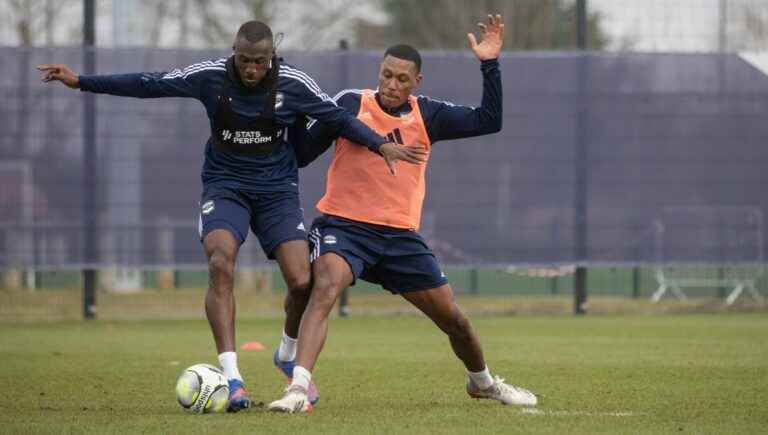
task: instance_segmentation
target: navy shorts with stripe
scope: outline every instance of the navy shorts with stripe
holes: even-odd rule
[[[300,206],[299,195],[295,192],[277,192],[254,194],[243,192],[239,190],[219,187],[208,187],[202,193],[199,226],[200,241],[204,239],[207,234],[216,229],[225,229],[231,232],[241,245],[246,239],[249,227],[257,237],[264,252],[269,259],[275,259],[274,251],[283,242],[294,240],[308,240],[304,224],[303,210]]]
[[[324,215],[314,219],[309,237],[311,257],[312,261],[329,252],[339,255],[349,264],[355,279],[359,278],[372,283],[379,284],[394,294],[440,287],[448,282],[441,270],[434,254],[420,235],[414,231],[370,224],[349,220],[334,216]]]

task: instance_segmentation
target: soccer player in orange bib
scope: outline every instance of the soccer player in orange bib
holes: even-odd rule
[[[471,397],[493,399],[505,404],[532,406],[538,402],[536,396],[528,390],[506,384],[502,378],[492,376],[485,362],[478,336],[454,301],[453,292],[433,253],[418,232],[425,189],[426,160],[436,141],[484,135],[500,131],[502,122],[502,90],[498,59],[502,46],[504,27],[501,16],[489,16],[486,24],[480,24],[482,36],[479,44],[473,34],[468,34],[470,46],[481,63],[483,82],[482,104],[479,108],[460,106],[411,95],[421,82],[421,57],[415,49],[406,45],[392,46],[386,52],[379,71],[378,90],[346,90],[336,96],[337,104],[347,108],[372,129],[398,143],[424,144],[425,162],[405,165],[389,166],[375,154],[342,138],[331,128],[318,124],[312,125],[297,152],[300,164],[307,164],[336,141],[334,157],[328,172],[327,191],[316,207],[324,214],[314,221],[310,237],[314,281],[310,299],[301,321],[292,383],[286,389],[282,398],[269,404],[269,410],[284,412],[311,412],[312,408],[307,396],[312,371],[326,339],[329,314],[341,291],[354,283],[357,278],[382,285],[385,289],[402,296],[428,316],[449,338],[454,352],[468,371],[467,392]]]

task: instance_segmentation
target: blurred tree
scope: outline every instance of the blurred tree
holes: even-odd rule
[[[170,9],[171,5],[168,1],[156,2],[149,0],[143,0],[143,5],[144,9],[151,12],[151,19],[147,35],[147,46],[158,46],[167,27],[167,21],[171,13]],[[181,1],[180,8],[186,8],[186,1]],[[183,14],[178,14],[179,22],[183,18]]]
[[[744,26],[745,32],[737,43],[735,47],[728,47],[740,50],[744,50],[763,51],[768,50],[768,4],[764,2],[752,3],[743,6],[741,12],[744,18]]]
[[[376,31],[375,27],[362,23],[359,32],[358,45],[365,48],[380,48],[399,42],[409,43],[421,49],[462,49],[468,45],[464,32],[476,30],[475,23],[483,21],[488,13],[499,13],[504,17],[506,25],[505,50],[537,50],[574,48],[576,44],[575,25],[575,2],[563,0],[477,0],[473,1],[455,0],[420,1],[414,0],[381,0],[382,7],[391,16],[391,23],[386,31]],[[595,12],[588,15],[589,39],[589,48],[600,49],[606,45],[607,37],[601,27],[601,16]]]
[[[276,34],[284,30],[289,34],[285,38],[291,38],[295,48],[310,50],[320,45],[336,45],[338,37],[331,36],[333,41],[327,41],[326,30],[350,18],[352,7],[360,0],[303,0],[299,1],[255,0],[240,0],[237,5],[223,9],[221,5],[207,0],[194,0],[202,23],[200,33],[209,46],[231,44],[234,32],[232,28],[232,10],[241,10],[246,13],[239,16],[241,22],[251,19],[263,21],[270,25]],[[287,17],[290,13],[290,19],[279,19],[280,16]]]
[[[82,0],[6,0],[9,14],[5,19],[12,19],[12,24],[18,39],[18,45],[24,46],[41,45],[52,45],[58,42],[63,43],[69,43],[72,41],[66,40],[57,41],[56,37],[60,28],[56,23],[56,19],[62,10],[72,6],[74,2]]]

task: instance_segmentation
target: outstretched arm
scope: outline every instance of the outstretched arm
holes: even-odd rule
[[[501,76],[498,59],[503,44],[504,24],[500,15],[489,15],[486,24],[479,23],[481,31],[481,40],[478,44],[474,34],[468,34],[468,38],[470,47],[481,62],[481,68],[483,80],[483,93],[480,107],[459,106],[448,103],[431,100],[427,98],[420,98],[420,106],[424,115],[427,129],[430,139],[433,143],[438,141],[478,136],[497,132],[501,130],[503,114],[503,100]]]
[[[501,15],[488,15],[486,24],[478,23],[481,31],[481,41],[478,43],[474,34],[470,33],[467,34],[470,46],[478,59],[482,61],[493,59],[497,59],[500,53],[503,44],[504,28],[504,24]]]
[[[320,122],[312,122],[307,129],[306,123],[303,128],[293,128],[289,130],[289,142],[294,148],[296,154],[298,167],[301,168],[305,167],[315,160],[333,145],[334,141],[338,138],[338,133],[330,127]]]
[[[58,81],[71,88],[90,92],[141,98],[174,97],[186,97],[199,98],[201,80],[205,72],[216,71],[225,71],[224,59],[213,62],[205,62],[193,65],[183,70],[176,70],[169,72],[82,76],[75,73],[65,64],[44,64],[37,67],[43,74],[41,81],[46,82]]]

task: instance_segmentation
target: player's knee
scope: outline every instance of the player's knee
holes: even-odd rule
[[[309,300],[311,292],[311,284],[310,279],[302,280],[290,280],[286,279],[288,290],[284,302],[284,309],[287,315],[291,315],[291,313],[296,313],[300,317]]]
[[[216,281],[224,279],[233,279],[235,262],[234,256],[229,255],[222,250],[215,250],[210,256],[208,262],[209,270],[212,279]]]
[[[298,296],[308,296],[310,292],[311,288],[311,276],[308,271],[305,273],[293,274],[285,277],[286,283],[288,289],[293,295]]]
[[[339,287],[340,283],[336,282],[331,277],[315,277],[315,282],[312,288],[311,297],[313,304],[325,308],[332,307],[335,303],[340,290]]]

